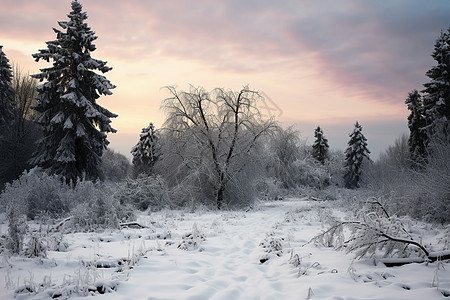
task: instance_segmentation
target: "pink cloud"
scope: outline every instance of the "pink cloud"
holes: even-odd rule
[[[166,80],[163,84],[205,84],[201,82],[191,82],[192,78],[199,80],[209,79],[228,83],[236,78],[244,84],[250,83],[256,88],[272,91],[271,96],[306,107],[312,111],[320,108],[312,107],[314,98],[327,98],[326,107],[351,106],[353,101],[359,101],[358,109],[348,110],[349,118],[365,109],[368,115],[372,113],[369,104],[377,105],[377,111],[393,111],[404,120],[403,101],[409,91],[414,88],[420,89],[425,80],[425,72],[433,63],[430,55],[440,30],[449,27],[450,3],[446,0],[433,0],[433,4],[417,0],[358,2],[345,0],[336,5],[335,1],[231,1],[205,0],[194,1],[94,0],[80,0],[89,17],[87,22],[99,37],[96,43],[98,50],[93,56],[112,62],[114,83],[118,85],[117,94],[123,96],[119,89],[125,90],[130,84],[126,81],[133,72],[145,73],[149,81]],[[2,7],[8,7],[0,12],[0,30],[6,54],[9,40],[38,43],[44,47],[46,41],[56,38],[51,27],[57,27],[57,21],[64,21],[70,9],[70,1],[50,0],[35,1],[15,0],[0,0]],[[177,70],[189,66],[206,74],[188,76],[194,70]],[[26,56],[25,49],[10,49]],[[142,79],[146,76],[133,76],[133,80]],[[323,111],[333,116],[334,111]],[[288,118],[296,117],[293,111]]]

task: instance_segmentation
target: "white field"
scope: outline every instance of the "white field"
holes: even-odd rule
[[[326,228],[321,221],[330,213],[343,218],[347,215],[332,203],[307,201],[303,199],[288,200],[262,203],[249,211],[201,211],[191,212],[170,210],[140,215],[137,222],[148,227],[143,229],[126,229],[97,233],[77,233],[64,236],[70,247],[64,252],[49,251],[44,259],[3,256],[0,260],[0,299],[51,299],[53,295],[61,295],[58,299],[85,299],[82,294],[99,299],[225,299],[446,299],[441,292],[450,293],[450,262],[411,264],[399,267],[387,268],[382,263],[374,264],[375,259],[353,260],[354,255],[328,248],[318,248],[308,241]],[[419,228],[428,239],[425,243],[435,243],[442,232],[429,226]],[[111,289],[109,293],[88,292],[97,286],[103,286]],[[0,233],[4,234],[6,230],[6,221],[0,225]],[[25,285],[33,289],[34,293],[26,292]],[[298,265],[293,263],[293,257],[297,258]]]

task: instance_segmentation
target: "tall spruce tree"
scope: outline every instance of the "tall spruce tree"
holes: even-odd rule
[[[440,37],[437,39],[432,56],[437,63],[437,65],[432,67],[426,74],[430,79],[430,82],[424,84],[425,89],[423,91],[424,94],[423,99],[425,122],[425,128],[429,137],[427,145],[431,142],[432,139],[439,139],[445,141],[450,141],[450,61],[450,28],[445,32],[441,31]]]
[[[15,108],[14,91],[12,87],[12,70],[8,59],[2,49],[3,46],[0,45],[0,129],[4,130],[8,127],[12,126],[15,116],[14,110]],[[0,131],[0,138],[2,135]]]
[[[136,145],[132,148],[131,153],[133,157],[132,163],[135,169],[135,173],[139,174],[144,173],[150,174],[152,168],[157,160],[158,156],[157,145],[158,137],[155,130],[153,123],[150,123],[148,127],[142,129],[142,131],[140,135],[140,139]]]
[[[48,170],[52,173],[61,175],[67,181],[75,182],[79,179],[94,179],[101,178],[101,158],[103,151],[109,143],[106,134],[117,131],[110,126],[111,118],[118,116],[97,104],[96,100],[102,95],[112,95],[110,89],[116,88],[106,77],[95,72],[97,69],[103,73],[111,70],[104,61],[92,58],[90,54],[97,49],[93,43],[97,38],[85,22],[87,15],[82,9],[82,5],[77,1],[72,1],[71,6],[72,10],[68,15],[69,21],[57,22],[63,30],[53,29],[56,34],[56,40],[47,42],[47,49],[39,50],[39,53],[32,54],[36,61],[43,60],[48,62],[53,61],[53,67],[41,69],[41,73],[32,76],[45,82],[38,86],[38,95],[37,104],[33,107],[38,113],[37,122],[43,126],[44,138],[39,141],[38,148],[33,158],[34,163]]]
[[[412,164],[414,168],[420,167],[423,163],[426,155],[426,145],[427,137],[425,127],[425,119],[423,113],[423,104],[421,96],[417,90],[413,90],[413,91],[409,93],[408,97],[405,102],[407,106],[410,111],[410,115],[408,117],[408,125],[410,132],[408,142],[410,157]]]
[[[370,152],[367,147],[367,140],[362,132],[362,128],[357,121],[353,131],[350,135],[350,139],[348,143],[348,147],[345,152],[345,172],[344,176],[345,182],[346,187],[351,189],[360,187],[362,168],[364,160],[371,161],[369,157]]]
[[[328,158],[328,154],[329,148],[328,141],[324,136],[322,129],[319,126],[315,129],[314,136],[316,139],[312,147],[313,148],[313,152],[312,153],[313,157],[321,163],[324,164],[326,159]]]

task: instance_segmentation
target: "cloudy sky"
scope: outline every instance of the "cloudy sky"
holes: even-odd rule
[[[263,92],[266,97],[266,105],[284,126],[295,125],[305,139],[312,144],[314,128],[320,124],[332,148],[344,150],[355,121],[359,121],[368,140],[369,147],[375,158],[402,134],[407,133],[406,118],[408,114],[404,101],[409,91],[422,88],[427,79],[425,72],[436,63],[430,56],[441,30],[447,30],[450,25],[450,1],[446,0],[313,1],[301,0],[278,1],[206,0],[189,1],[103,0],[83,0],[83,8],[88,14],[88,24],[98,36],[94,58],[105,60],[114,69],[105,75],[117,86],[112,96],[102,97],[99,103],[120,116],[112,122],[118,133],[109,136],[112,148],[128,156],[131,147],[137,142],[140,131],[152,121],[159,128],[166,117],[159,108],[162,101],[169,94],[162,87],[170,85],[186,90],[190,84],[210,90],[216,87],[238,90],[246,85]],[[0,0],[0,43],[9,59],[26,71],[34,73],[49,64],[34,62],[30,55],[45,47],[45,42],[56,38],[51,27],[58,27],[57,21],[66,21],[70,8],[70,0]]]

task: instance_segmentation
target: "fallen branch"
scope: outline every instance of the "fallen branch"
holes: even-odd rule
[[[450,251],[430,252],[422,245],[416,241],[390,235],[382,230],[371,225],[360,221],[348,221],[344,222],[341,222],[333,226],[324,232],[314,237],[309,243],[323,239],[327,240],[327,245],[336,232],[340,233],[342,232],[341,228],[345,226],[356,226],[366,231],[370,231],[375,234],[375,237],[379,238],[383,238],[382,240],[378,239],[374,239],[369,243],[357,244],[352,247],[347,249],[350,252],[364,248],[362,253],[367,253],[368,249],[378,244],[383,244],[390,241],[407,245],[413,245],[419,248],[424,254],[424,258],[419,257],[405,258],[392,258],[380,259],[380,261],[388,266],[398,266],[411,263],[419,263],[427,261],[431,262],[439,260],[445,260],[450,259]],[[358,235],[343,243],[340,247],[351,242],[356,242],[365,235]]]
[[[124,223],[120,223],[119,226],[121,228],[131,228],[138,229],[147,228],[149,227],[140,224],[136,222],[128,222]]]
[[[430,252],[428,256],[428,259],[433,262],[436,261],[450,260],[450,250],[444,250],[442,251]]]
[[[404,265],[414,263],[422,263],[428,261],[427,259],[418,257],[410,257],[408,258],[387,258],[379,259],[378,261],[382,263],[387,267],[403,266]]]
[[[450,260],[450,250],[444,250],[446,251],[430,252],[429,255],[425,258],[416,257],[402,258],[389,258],[379,259],[379,261],[386,265],[388,267],[401,266],[406,264],[417,263],[432,262],[439,261]]]
[[[62,220],[51,229],[51,231],[58,231],[67,223],[73,219],[73,216],[70,216]]]
[[[325,246],[339,248],[345,248],[347,252],[356,252],[356,257],[360,258],[367,255],[377,255],[382,251],[385,258],[378,260],[388,266],[398,266],[411,263],[431,262],[445,260],[450,260],[450,250],[431,252],[423,245],[414,239],[412,234],[404,227],[404,220],[396,216],[390,216],[388,212],[384,207],[381,202],[376,199],[369,199],[364,207],[358,213],[355,221],[336,222],[327,230],[311,239],[308,243],[315,242]],[[409,256],[410,246],[416,247],[424,254],[419,256],[403,258],[386,258],[394,256]],[[345,228],[350,229],[350,235],[345,238]]]

